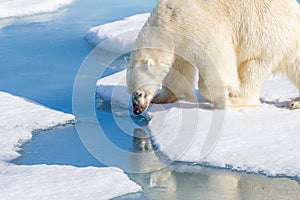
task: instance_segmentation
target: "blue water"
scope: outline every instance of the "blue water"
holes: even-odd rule
[[[72,97],[73,83],[81,63],[93,48],[83,38],[90,27],[124,18],[124,17],[139,13],[150,12],[157,1],[152,0],[129,0],[125,2],[121,0],[78,0],[60,15],[54,15],[52,21],[37,23],[28,23],[12,25],[4,28],[0,31],[0,90],[24,97],[54,109],[69,113],[72,113]],[[186,173],[182,171],[185,166],[181,166],[174,171],[166,168],[152,173],[139,174],[129,173],[130,178],[145,188],[142,193],[126,195],[118,199],[216,199],[231,199],[234,195],[237,199],[245,196],[250,197],[259,195],[270,198],[284,195],[288,190],[290,197],[300,194],[298,184],[288,179],[270,179],[265,177],[207,169],[198,170],[194,173]],[[20,152],[22,156],[11,162],[22,165],[45,164],[71,165],[79,167],[93,166],[100,167],[106,166],[93,157],[82,143],[74,126],[68,126],[42,132],[35,133],[31,142],[23,145]],[[97,113],[100,124],[110,141],[121,149],[129,151],[151,151],[151,140],[136,141],[132,136],[138,130],[133,128],[136,124],[129,124],[134,132],[130,136],[118,127],[108,107]],[[147,168],[158,162],[154,153],[151,159],[130,160],[130,158],[125,158],[131,167]],[[240,185],[233,187],[224,187],[224,185],[234,185],[237,181]],[[132,119],[138,123],[145,123],[143,119]],[[109,70],[107,74],[113,71]],[[145,147],[144,144],[150,145]]]
[[[155,4],[155,0],[149,0],[141,2],[138,0],[130,0],[125,3],[121,0],[113,1],[105,0],[100,1],[94,0],[84,1],[77,1],[69,7],[66,12],[57,16],[54,13],[54,19],[48,22],[36,23],[29,23],[13,25],[3,28],[0,33],[0,61],[1,65],[0,70],[0,90],[24,97],[51,108],[72,114],[72,95],[73,85],[78,69],[85,58],[90,52],[93,46],[88,44],[84,37],[90,27],[121,19],[125,17],[139,13],[150,12],[153,8]],[[35,134],[33,140],[34,142],[24,145],[21,152],[22,156],[12,162],[18,164],[62,164],[78,166],[105,166],[91,156],[82,144],[74,126],[68,128],[51,130],[39,134]],[[104,112],[99,112],[98,116],[103,127],[115,133],[108,136],[121,148],[127,150],[132,146],[129,144],[130,136],[122,133],[114,123],[111,115]],[[111,73],[112,70],[106,73]]]
[[[73,83],[77,72],[80,65],[91,49],[87,43],[83,38],[90,27],[124,18],[124,17],[139,13],[149,12],[154,8],[155,0],[146,0],[142,2],[138,0],[130,0],[126,1],[116,0],[112,1],[106,0],[96,1],[98,0],[80,0],[71,5],[63,15],[54,16],[54,20],[42,23],[33,23],[13,25],[3,28],[0,32],[0,90],[8,92],[31,99],[44,105],[55,109],[70,113],[72,111],[71,106]]]
[[[33,142],[25,144],[20,152],[22,156],[14,160],[13,163],[27,165],[43,164],[54,165],[70,165],[80,167],[92,166],[101,167],[105,166],[91,155],[82,144],[77,134],[74,126],[65,127],[57,128],[53,130],[45,131],[35,134],[33,138]]]

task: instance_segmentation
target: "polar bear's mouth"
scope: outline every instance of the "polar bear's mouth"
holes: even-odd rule
[[[132,96],[133,114],[138,115],[145,111],[149,106],[152,99],[149,101],[146,99],[139,97],[141,98],[135,97],[137,96]]]
[[[133,101],[133,111],[135,115],[138,115],[145,111],[148,107],[149,105],[149,103],[146,103],[141,105],[137,104]]]
[[[145,109],[145,107],[139,106],[135,108],[134,109],[134,114],[138,115],[142,113]]]

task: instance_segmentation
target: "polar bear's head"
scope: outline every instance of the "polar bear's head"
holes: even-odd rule
[[[132,99],[133,109],[134,114],[141,114],[145,110],[146,110],[157,92],[164,79],[169,72],[170,66],[165,64],[159,63],[155,63],[155,61],[149,58],[147,61],[135,65],[128,61],[127,78],[127,84],[128,92],[132,95]]]

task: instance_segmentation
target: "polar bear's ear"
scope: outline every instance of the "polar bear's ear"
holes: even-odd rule
[[[151,59],[150,58],[147,62],[148,69],[149,69],[153,68],[155,64],[153,60]]]
[[[125,56],[124,59],[127,64],[129,64],[130,58],[131,57]]]

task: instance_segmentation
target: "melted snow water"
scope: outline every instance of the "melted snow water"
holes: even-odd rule
[[[144,1],[136,0],[129,0],[125,3],[121,0],[112,1],[108,0],[99,1],[95,0],[84,1],[78,0],[66,10],[62,10],[59,14],[53,14],[51,21],[38,23],[27,23],[9,26],[0,30],[0,80],[1,78],[0,89],[11,93],[31,99],[48,107],[71,113],[71,101],[73,84],[76,73],[81,63],[91,50],[83,38],[88,29],[92,26],[112,21],[138,13],[148,12],[154,7],[155,1],[151,0]],[[300,188],[298,182],[285,178],[270,178],[263,176],[232,172],[224,170],[204,168],[197,166],[191,166],[185,163],[177,163],[169,167],[155,172],[140,174],[128,174],[132,180],[143,186],[144,192],[126,195],[116,199],[300,199]],[[68,126],[46,131],[35,133],[31,142],[22,146],[21,156],[11,162],[21,165],[47,164],[70,165],[81,167],[92,166],[101,167],[105,165],[96,159],[86,150],[79,137],[74,126]],[[105,112],[101,110],[98,114],[99,122],[109,133],[108,137],[114,144],[122,149],[129,151],[135,150],[152,152],[151,141],[138,140],[119,129],[109,109]],[[149,166],[159,163],[155,153],[151,158],[135,160],[126,159],[131,166],[140,166],[142,171]],[[142,130],[134,129],[145,134]],[[142,147],[147,144],[147,148]]]

